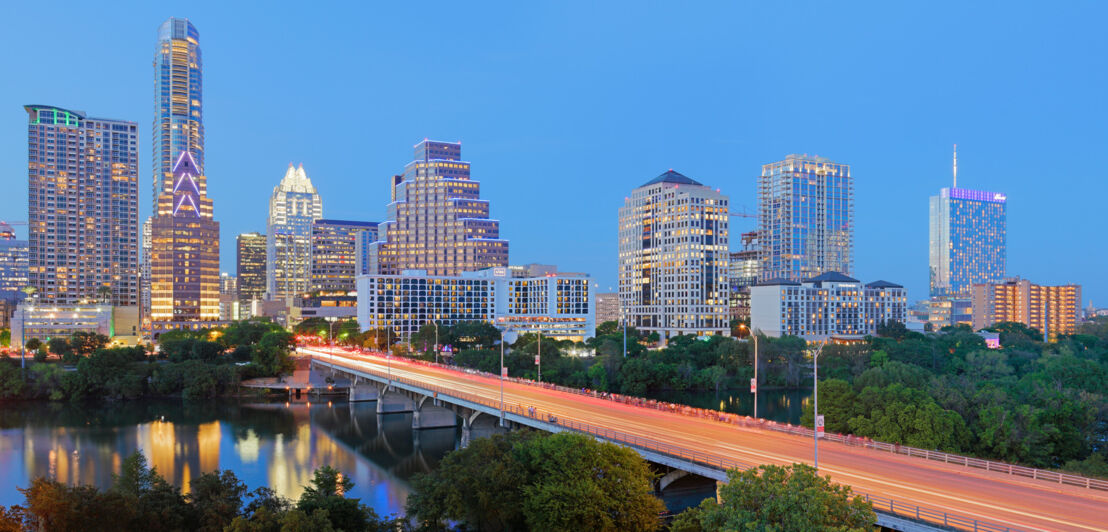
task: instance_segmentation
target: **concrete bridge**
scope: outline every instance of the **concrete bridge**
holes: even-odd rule
[[[329,373],[333,370],[351,381],[350,400],[376,400],[378,412],[411,412],[413,429],[462,425],[463,441],[521,426],[552,432],[573,431],[634,449],[660,472],[660,491],[696,478],[724,482],[728,468],[746,469],[764,463],[784,464],[809,462],[812,440],[796,436],[730,425],[711,419],[697,419],[512,381],[505,382],[484,374],[347,352],[332,359],[315,356],[312,367]],[[881,527],[908,532],[951,529],[985,531],[1048,530],[1108,530],[1104,517],[1108,494],[1039,481],[1005,478],[989,472],[826,442],[820,444],[820,473],[852,487],[856,493],[874,502]]]

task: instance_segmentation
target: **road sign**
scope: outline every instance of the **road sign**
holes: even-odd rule
[[[506,367],[502,367],[501,376],[504,377],[508,377],[508,368]]]
[[[751,393],[757,393],[757,383],[755,378],[751,378],[750,381],[750,389]]]
[[[536,365],[540,365],[540,357],[541,356],[537,355],[535,357],[535,363]]]
[[[825,422],[824,419],[824,415],[817,415],[815,422],[816,427],[817,437],[822,437],[824,433],[824,426]]]

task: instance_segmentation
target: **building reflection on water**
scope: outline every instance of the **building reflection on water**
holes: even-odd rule
[[[22,498],[15,488],[27,486],[34,477],[47,476],[70,485],[91,484],[106,489],[128,455],[141,451],[158,473],[187,492],[190,480],[203,473],[229,468],[252,489],[266,485],[282,496],[296,499],[311,479],[314,470],[327,464],[349,475],[356,485],[352,493],[383,515],[401,512],[409,491],[407,480],[416,473],[429,471],[458,442],[455,429],[412,432],[408,414],[377,415],[373,403],[296,404],[278,403],[239,404],[226,402],[195,405],[172,402],[114,404],[102,407],[64,404],[31,404],[0,408],[0,478],[6,479],[0,490],[0,505],[21,504]]]

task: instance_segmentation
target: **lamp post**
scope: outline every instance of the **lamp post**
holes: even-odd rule
[[[501,328],[500,359],[500,424],[503,428],[505,424],[504,401],[504,373],[505,375],[504,358],[505,329]]]
[[[758,416],[758,360],[759,356],[758,349],[758,337],[751,330],[751,335],[753,339],[754,351],[754,403],[753,414],[756,419]]]
[[[438,328],[437,321],[433,321],[435,329],[435,343],[434,347],[435,355],[435,359],[436,365],[439,361],[439,333]]]
[[[538,333],[538,349],[536,357],[537,375],[537,379],[540,384],[541,382],[541,329]]]
[[[331,369],[332,377],[334,373],[334,343],[333,328],[337,321],[331,319],[329,329],[330,353]]]
[[[813,415],[814,454],[814,466],[818,473],[818,446],[820,421],[818,411],[818,358],[826,342],[821,342],[813,356],[813,363],[814,367],[813,378],[813,396],[814,400]]]
[[[391,337],[392,323],[390,319],[387,331],[386,349],[388,384],[388,389],[391,389]]]

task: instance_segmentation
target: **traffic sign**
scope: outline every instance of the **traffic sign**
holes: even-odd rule
[[[541,356],[537,355],[535,357],[535,363],[536,365],[540,365],[540,357]]]
[[[816,427],[817,437],[822,437],[824,433],[824,428],[825,424],[824,415],[817,415],[815,422]]]
[[[504,377],[508,377],[508,368],[506,367],[502,367],[501,376]]]
[[[751,378],[750,381],[750,389],[751,393],[757,393],[757,382],[755,378]]]

